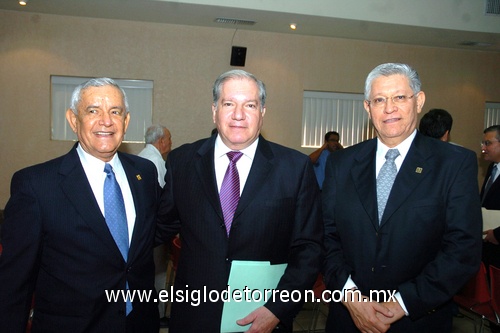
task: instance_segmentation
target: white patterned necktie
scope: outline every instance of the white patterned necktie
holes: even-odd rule
[[[128,235],[128,227],[124,202],[121,190],[114,173],[110,164],[106,162],[104,170],[106,177],[104,184],[104,213],[106,222],[111,233],[126,263],[127,263],[129,246]],[[132,304],[129,298],[126,299],[126,314],[128,315],[132,309]],[[126,281],[126,290],[129,290],[128,283]]]
[[[240,195],[240,185],[239,174],[236,166],[236,162],[240,159],[243,154],[237,151],[233,151],[226,153],[230,161],[223,180],[220,191],[220,198],[224,221],[226,228],[227,235],[229,236],[230,231],[235,211],[237,207],[239,201]]]
[[[497,164],[494,164],[491,173],[484,190],[482,201],[484,202],[484,198],[485,198],[488,192],[495,180],[495,177],[498,170]]]
[[[395,163],[395,159],[399,156],[399,151],[396,149],[389,149],[385,155],[386,160],[381,169],[377,178],[377,196],[378,208],[379,224],[382,219],[382,216],[386,206],[391,189],[397,174],[397,168]]]

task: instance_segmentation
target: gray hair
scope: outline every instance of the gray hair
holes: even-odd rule
[[[102,78],[93,78],[77,86],[72,93],[70,109],[72,110],[74,114],[78,114],[78,106],[81,101],[82,92],[88,88],[93,87],[99,87],[111,85],[119,89],[123,97],[124,102],[125,106],[125,114],[129,113],[129,106],[127,97],[125,92],[113,79],[104,77]]]
[[[421,83],[417,72],[410,66],[406,64],[396,63],[386,63],[378,66],[373,69],[368,75],[365,82],[365,89],[364,96],[365,100],[369,100],[370,98],[371,91],[373,80],[381,76],[403,75],[408,78],[410,87],[415,95],[421,90]]]
[[[146,144],[154,144],[164,136],[164,131],[167,127],[160,125],[151,125],[147,130],[145,134],[145,140]]]
[[[218,101],[220,97],[222,89],[222,85],[227,81],[233,79],[249,79],[253,81],[257,84],[259,91],[259,96],[261,112],[265,104],[267,95],[265,86],[263,82],[257,79],[254,75],[243,70],[231,70],[224,73],[219,76],[214,83],[213,88],[213,103],[217,108]]]

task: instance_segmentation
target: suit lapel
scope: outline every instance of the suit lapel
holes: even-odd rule
[[[101,239],[104,244],[106,244],[115,255],[122,260],[124,260],[110,232],[88,181],[84,170],[79,158],[75,145],[71,151],[66,156],[61,164],[59,172],[62,177],[61,186],[62,190],[72,204],[75,209],[88,226],[93,230],[97,237]]]
[[[390,193],[386,207],[380,225],[382,226],[389,220],[392,215],[407,199],[417,186],[425,177],[425,176],[433,171],[433,166],[428,159],[433,156],[430,148],[422,143],[421,136],[418,132],[409,150],[397,175]]]
[[[268,142],[260,135],[259,141],[249,174],[234,216],[235,219],[241,214],[253,199],[257,197],[257,193],[261,188],[269,174],[273,165],[272,160],[273,162],[274,155]]]
[[[498,176],[492,184],[487,193],[486,192],[486,197],[482,202],[488,201],[487,200],[487,198],[493,195],[495,198],[496,196],[495,192],[496,194],[500,189],[500,176]],[[483,197],[485,188],[489,178],[490,178],[492,171],[493,168],[495,164],[491,163],[487,171],[486,177],[485,177],[481,191],[481,200]]]
[[[490,163],[490,165],[488,167],[487,172],[482,185],[480,195],[481,193],[481,199],[484,193],[484,190],[486,186],[486,184],[491,174],[494,163]],[[497,179],[498,181],[498,178]]]
[[[198,154],[198,159],[195,163],[196,172],[199,179],[199,182],[210,204],[211,204],[221,220],[223,221],[223,216],[217,186],[214,162],[214,148],[216,136],[213,136],[204,142],[197,152]]]
[[[376,189],[375,166],[375,161],[377,141],[376,139],[372,139],[364,146],[354,158],[356,162],[351,170],[351,177],[361,202],[366,212],[371,219],[372,223],[377,230],[378,228],[378,217]]]

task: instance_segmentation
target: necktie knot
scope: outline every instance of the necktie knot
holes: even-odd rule
[[[385,156],[386,160],[390,162],[395,161],[395,160],[400,154],[398,150],[399,149],[389,149],[386,154]]]
[[[104,171],[107,175],[108,176],[114,176],[114,173],[112,168],[110,164],[109,163],[105,163]]]
[[[238,151],[231,151],[226,154],[228,157],[231,163],[235,164],[241,157],[244,154]]]

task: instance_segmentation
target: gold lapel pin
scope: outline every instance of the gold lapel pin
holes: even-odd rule
[[[143,179],[142,178],[140,174],[137,174],[136,177],[139,181]]]
[[[423,168],[421,167],[417,167],[415,171],[415,172],[420,174],[421,172],[422,174]]]

